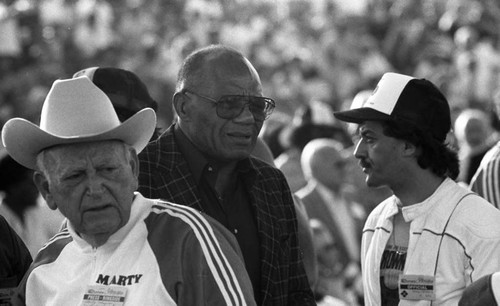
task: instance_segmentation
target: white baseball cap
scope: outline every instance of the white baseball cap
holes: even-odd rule
[[[369,98],[361,105],[358,103],[352,105],[350,110],[335,112],[334,116],[340,120],[355,123],[361,123],[365,121],[400,121],[406,123],[413,124],[415,127],[428,132],[440,141],[444,141],[451,128],[451,122],[450,109],[447,100],[435,85],[426,79],[419,79],[409,76],[396,73],[390,72],[384,74]]]

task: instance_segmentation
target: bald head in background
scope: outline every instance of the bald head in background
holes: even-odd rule
[[[350,156],[344,149],[342,144],[336,140],[325,138],[321,138],[312,140],[305,146],[301,156],[301,165],[305,176],[307,180],[313,180],[336,192],[339,192],[345,180],[346,176],[345,168],[349,162]]]

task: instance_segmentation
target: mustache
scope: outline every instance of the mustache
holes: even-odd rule
[[[358,163],[359,166],[363,168],[368,168],[372,165],[369,162],[364,159],[360,159]]]

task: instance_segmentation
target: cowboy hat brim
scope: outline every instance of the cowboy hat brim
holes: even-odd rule
[[[28,168],[32,169],[36,169],[36,159],[38,154],[45,149],[53,146],[85,142],[112,140],[120,140],[136,149],[137,154],[142,151],[149,141],[156,127],[156,116],[154,110],[147,108],[138,112],[118,126],[102,133],[87,135],[71,136],[67,137],[54,135],[40,129],[40,127],[22,118],[15,118],[8,121],[4,126],[2,132],[2,140],[10,155],[18,162]]]

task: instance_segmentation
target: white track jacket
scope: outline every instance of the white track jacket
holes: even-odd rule
[[[255,305],[250,281],[245,269],[236,239],[221,225],[209,217],[205,217],[191,208],[161,201],[147,199],[136,193],[129,222],[117,232],[102,247],[94,248],[76,234],[70,224],[41,249],[32,266],[20,286],[19,303],[29,305],[185,305]],[[93,304],[93,299],[98,299],[102,303]]]
[[[457,305],[464,289],[474,281],[483,276],[500,270],[500,211],[477,195],[466,190],[450,179],[446,179],[430,197],[423,202],[403,208],[403,215],[406,221],[411,221],[409,243],[404,271],[404,275],[425,275],[435,277],[435,300],[400,300],[399,305]],[[380,266],[383,252],[393,228],[392,218],[397,212],[396,198],[392,196],[381,203],[372,211],[365,224],[362,240],[362,265],[365,305],[381,305],[380,286]]]

